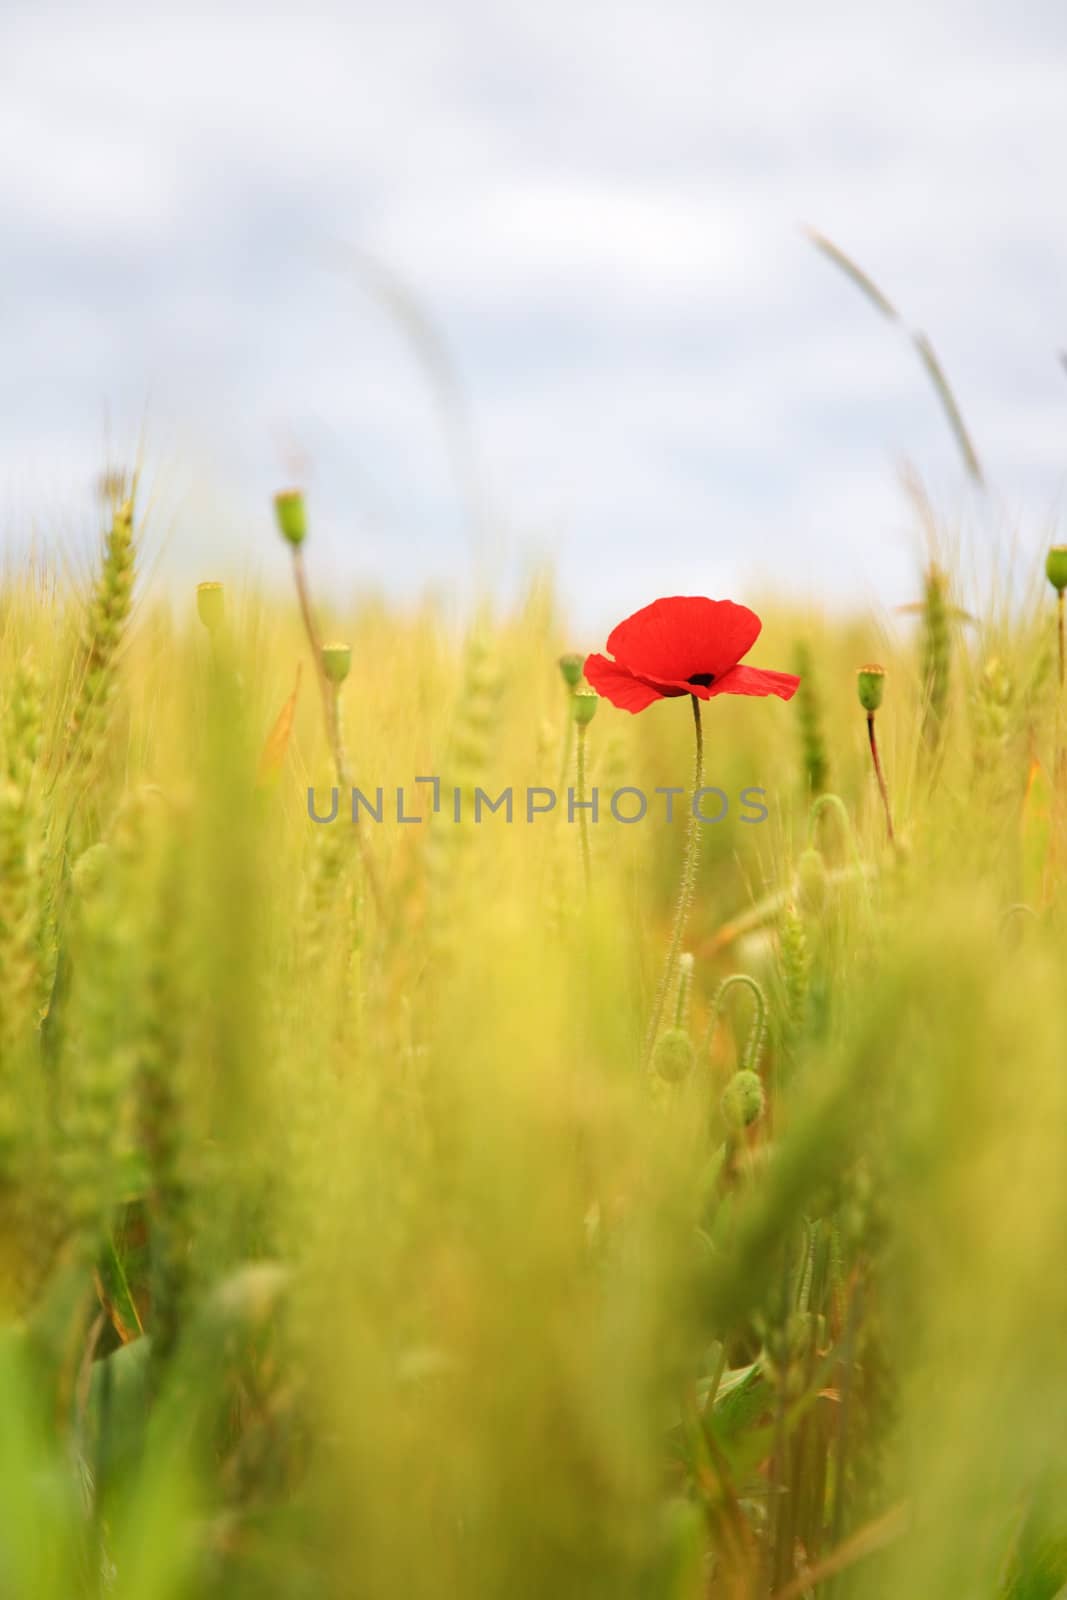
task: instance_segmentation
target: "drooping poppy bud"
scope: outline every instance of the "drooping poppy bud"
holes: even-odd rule
[[[857,679],[858,692],[861,705],[868,714],[873,714],[882,704],[884,689],[885,669],[876,663],[859,668]]]
[[[1060,595],[1067,587],[1067,546],[1060,545],[1051,547],[1048,553],[1046,561],[1046,574],[1049,581]]]
[[[196,594],[198,617],[209,633],[214,634],[220,629],[224,621],[225,609],[224,587],[221,582],[212,581],[198,583]]]
[[[335,685],[341,685],[349,674],[351,663],[351,646],[343,642],[333,642],[322,645],[322,659],[323,669],[328,680]]]
[[[658,1041],[654,1052],[653,1063],[656,1072],[667,1082],[680,1082],[687,1076],[693,1065],[693,1047],[688,1033],[683,1027],[672,1027],[664,1032]]]
[[[285,539],[295,548],[303,543],[307,533],[306,508],[303,493],[299,490],[288,490],[276,494],[274,498],[275,513],[279,529]]]
[[[724,1121],[732,1132],[738,1132],[750,1126],[760,1118],[765,1108],[765,1095],[762,1083],[757,1073],[749,1069],[742,1069],[734,1074],[727,1084],[722,1096],[720,1104]]]

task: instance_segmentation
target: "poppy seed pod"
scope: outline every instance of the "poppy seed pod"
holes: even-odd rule
[[[295,548],[301,546],[306,536],[306,508],[303,493],[299,490],[288,490],[276,494],[274,498],[275,513],[279,529],[286,540]]]
[[[882,704],[884,689],[885,672],[883,666],[872,664],[858,669],[857,684],[859,699],[864,710],[869,714],[873,714]]]
[[[351,664],[351,645],[341,642],[332,642],[323,645],[321,655],[324,674],[330,682],[336,685],[342,684],[348,675]]]
[[[765,1096],[762,1083],[757,1073],[749,1069],[742,1069],[734,1074],[726,1086],[720,1104],[724,1121],[732,1132],[738,1132],[750,1126],[760,1118],[765,1108]]]
[[[1049,581],[1058,593],[1062,594],[1067,587],[1067,546],[1060,545],[1051,547],[1048,553],[1046,561],[1046,574]]]
[[[572,712],[575,723],[580,727],[588,726],[597,712],[598,696],[590,689],[579,689],[574,692],[572,703]]]
[[[225,610],[224,587],[221,582],[212,581],[198,583],[196,592],[197,608],[199,619],[209,633],[215,633],[223,623]]]
[[[581,655],[573,653],[568,653],[561,656],[558,660],[559,669],[566,685],[573,692],[581,681],[583,660]]]
[[[668,1082],[680,1082],[687,1076],[693,1064],[693,1048],[688,1032],[682,1027],[672,1027],[661,1036],[655,1048],[653,1064],[658,1075]]]

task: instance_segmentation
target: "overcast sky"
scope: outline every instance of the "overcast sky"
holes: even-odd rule
[[[1062,507],[1067,448],[1067,190],[1067,9],[1058,4],[702,4],[695,0],[399,0],[285,7],[9,3],[0,22],[0,515],[9,548],[31,535],[66,548],[94,524],[93,479],[106,458],[125,462],[142,444],[161,572],[186,580],[241,568],[273,574],[281,558],[268,521],[270,492],[295,478],[308,483],[320,580],[407,595],[470,573],[473,521],[482,522],[504,580],[532,559],[551,555],[575,621],[592,631],[661,592],[752,597],[773,587],[866,604],[911,597],[918,539],[897,470],[909,458],[978,551],[1016,526],[1025,551],[1039,551]],[[911,325],[930,335],[955,387],[993,487],[984,500],[969,491],[950,435],[903,330],[880,317],[803,237],[801,222],[823,229],[871,273]],[[382,302],[381,282],[408,292],[449,363],[435,390],[408,323]]]

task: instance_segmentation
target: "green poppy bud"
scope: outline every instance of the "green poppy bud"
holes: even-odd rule
[[[224,587],[222,582],[199,582],[196,593],[198,618],[210,634],[215,634],[223,624],[225,608]]]
[[[336,685],[342,684],[348,675],[351,663],[351,645],[341,642],[333,642],[322,645],[322,662],[325,675],[330,682]]]
[[[672,1027],[663,1033],[657,1043],[653,1058],[654,1070],[667,1082],[680,1082],[687,1076],[693,1065],[693,1048],[688,1032],[682,1027]]]
[[[884,690],[885,670],[881,665],[874,664],[861,667],[858,672],[858,692],[861,705],[868,714],[872,714],[881,706]]]
[[[726,1086],[720,1104],[724,1121],[731,1132],[739,1132],[755,1123],[762,1115],[765,1108],[765,1096],[762,1083],[757,1073],[748,1069],[742,1069],[734,1074]]]
[[[276,494],[274,498],[275,513],[279,529],[286,540],[295,548],[302,544],[306,536],[306,509],[303,493],[299,490],[288,490]]]
[[[598,697],[595,692],[589,689],[579,689],[574,692],[572,703],[574,721],[580,727],[588,726],[597,712]]]
[[[572,653],[568,653],[561,656],[558,661],[559,668],[567,686],[571,691],[575,690],[581,680],[583,663],[583,656]]]
[[[1062,545],[1050,547],[1046,561],[1046,574],[1050,582],[1059,594],[1067,588],[1067,546]]]

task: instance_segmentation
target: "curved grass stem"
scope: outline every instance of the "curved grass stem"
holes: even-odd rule
[[[862,875],[864,865],[853,823],[846,806],[840,796],[833,792],[827,790],[813,801],[809,813],[808,844],[810,849],[815,846],[817,824],[820,817],[825,811],[833,811],[838,817],[847,840],[856,870]]]
[[[820,795],[813,801],[809,813],[808,844],[810,849],[815,846],[818,820],[823,813],[831,811],[839,818],[852,858],[854,874],[861,888],[865,913],[869,919],[872,913],[870,886],[867,879],[867,870],[860,849],[855,827],[844,801],[835,793],[828,791]]]

